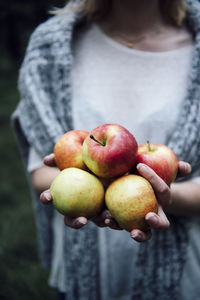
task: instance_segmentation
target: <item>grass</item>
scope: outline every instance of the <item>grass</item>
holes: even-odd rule
[[[19,101],[19,95],[16,86],[19,66],[12,63],[8,60],[4,60],[1,64],[0,79],[0,89],[1,93],[0,110],[0,201],[1,205],[0,216],[0,259],[1,263],[0,270],[0,300],[40,300],[46,299],[51,300],[55,299],[55,291],[50,288],[47,283],[48,277],[48,271],[43,270],[39,264],[37,252],[37,241],[34,211],[32,205],[25,174],[15,138],[10,125],[10,116]]]

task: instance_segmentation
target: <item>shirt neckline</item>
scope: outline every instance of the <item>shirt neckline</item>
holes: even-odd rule
[[[121,51],[123,51],[132,55],[145,56],[155,57],[160,56],[169,56],[178,55],[183,52],[184,53],[193,49],[194,45],[194,43],[186,45],[186,46],[175,49],[163,51],[149,51],[136,49],[132,48],[128,48],[128,47],[116,41],[104,33],[102,29],[100,28],[98,24],[94,23],[93,24],[93,29],[97,31],[100,36],[101,34],[101,38],[103,38],[106,43],[108,43],[113,47]]]

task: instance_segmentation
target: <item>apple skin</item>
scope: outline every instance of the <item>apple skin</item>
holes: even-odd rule
[[[139,229],[145,231],[149,230],[149,227],[145,220],[145,215],[150,212],[158,213],[158,204],[153,189],[148,181],[144,178],[140,176],[129,174],[121,177],[112,182],[107,189],[105,195],[105,202],[107,207],[111,214],[117,222],[120,227],[130,232],[134,229]]]
[[[99,126],[90,132],[90,133],[86,138],[83,144],[83,161],[91,171],[95,174],[100,177],[106,178],[110,178],[117,177],[129,171],[135,164],[138,146],[136,141],[134,137],[128,130],[121,126],[117,124],[105,124]],[[91,134],[96,140],[105,145],[102,145],[90,138]]]
[[[138,145],[137,163],[143,163],[147,165],[151,168],[152,168],[169,186],[172,181],[174,181],[177,175],[178,169],[178,159],[175,153],[170,148],[165,145],[161,144],[152,144],[146,143],[148,144]]]
[[[70,131],[69,131],[59,138],[54,147],[54,151],[55,159],[57,165],[60,170],[71,167],[79,168],[84,170],[88,170],[84,163],[83,161],[82,152],[82,145],[86,137],[88,136],[89,132],[84,130],[72,130]]]
[[[59,173],[55,178],[52,183],[50,187],[50,192],[53,200],[53,204],[56,209],[62,214],[71,217],[78,217],[82,216],[87,218],[91,218],[99,214],[103,207],[104,203],[104,189],[103,185],[97,177],[91,174],[86,171],[76,168],[67,168]]]

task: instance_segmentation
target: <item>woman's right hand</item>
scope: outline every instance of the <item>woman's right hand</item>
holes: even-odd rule
[[[103,209],[100,214],[96,216],[89,220],[91,221],[100,227],[109,227],[116,230],[122,230],[118,225],[107,209]],[[82,216],[82,217],[73,218],[66,216],[64,216],[64,221],[66,225],[72,228],[77,229],[78,229],[84,226],[88,223],[88,219]],[[40,201],[44,204],[50,204],[52,201],[52,199],[49,188],[48,190],[43,191],[40,195]],[[53,153],[44,158],[44,164],[47,166],[52,167],[56,167],[55,157]]]

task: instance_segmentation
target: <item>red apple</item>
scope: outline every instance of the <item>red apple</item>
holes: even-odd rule
[[[121,228],[130,231],[134,229],[138,229],[146,231],[149,227],[145,220],[146,213],[152,212],[157,213],[158,211],[158,204],[156,199],[155,194],[151,185],[146,179],[141,176],[135,175],[127,175],[119,178],[110,184],[107,189],[105,195],[105,199],[106,205],[111,214],[115,219]]]
[[[137,163],[143,163],[147,165],[151,168],[152,168],[169,186],[172,181],[174,181],[177,175],[178,169],[178,160],[176,155],[170,148],[165,145],[161,144],[150,144],[148,141],[147,144],[140,145],[138,146]]]
[[[88,170],[83,161],[82,152],[82,145],[86,137],[88,136],[89,132],[84,130],[72,130],[70,131],[69,131],[59,138],[59,139],[56,143],[54,148],[55,160],[57,165],[60,170],[71,167],[79,168],[84,170]]]
[[[91,171],[99,177],[110,178],[119,176],[129,171],[135,164],[138,146],[136,141],[134,137],[128,130],[121,126],[116,124],[104,124],[92,130],[85,140],[83,144],[83,158],[84,162]]]

